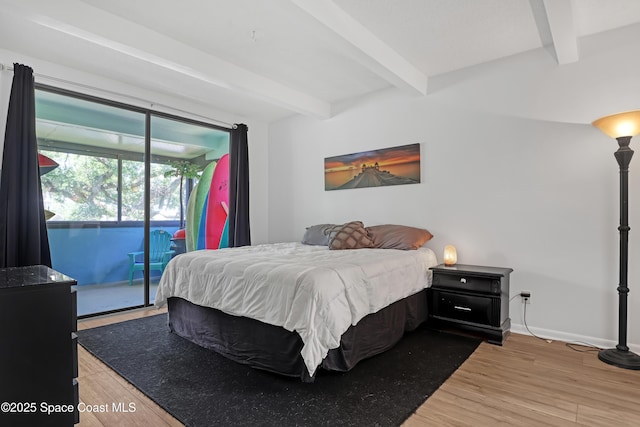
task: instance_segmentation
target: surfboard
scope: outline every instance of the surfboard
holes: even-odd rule
[[[51,171],[60,165],[52,159],[42,154],[38,153],[39,175],[41,176]],[[55,214],[55,213],[45,209],[44,213],[45,215],[45,221],[50,220]]]
[[[199,181],[193,188],[190,196],[187,203],[187,208],[185,218],[185,246],[187,252],[195,250],[195,239],[197,239],[197,231],[194,232],[195,208],[196,195],[200,184]]]
[[[227,212],[226,207],[229,203],[229,156],[226,154],[219,159],[215,168],[211,182],[207,204],[205,239],[205,245],[207,249],[219,249],[220,243],[227,218]]]
[[[220,241],[219,248],[225,248],[229,247],[229,239],[228,235],[229,225],[229,218],[228,216],[225,222],[222,234]]]
[[[41,176],[51,171],[60,165],[56,162],[50,158],[39,153],[38,155],[39,167],[40,176]]]
[[[206,215],[207,213],[208,193],[203,207],[200,217],[199,227],[197,237],[196,246],[196,250],[206,249],[206,243],[205,239],[206,233]]]
[[[192,191],[187,205],[186,224],[186,251],[192,251],[197,249],[198,236],[200,232],[204,233],[204,224],[201,231],[200,223],[204,221],[203,208],[206,216],[206,199],[208,194],[212,176],[217,163],[213,161],[205,167],[198,182]],[[202,238],[204,242],[204,234]]]

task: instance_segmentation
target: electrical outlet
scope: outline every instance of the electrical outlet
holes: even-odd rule
[[[531,302],[531,292],[529,291],[521,291],[520,294],[523,303],[526,304],[530,304]]]

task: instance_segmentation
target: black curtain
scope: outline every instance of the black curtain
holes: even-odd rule
[[[247,126],[243,124],[239,124],[234,126],[231,132],[230,145],[230,191],[229,198],[230,202],[229,215],[229,246],[232,247],[251,245],[249,218],[249,170],[248,157]]]
[[[44,213],[39,167],[37,143],[35,128],[35,93],[33,71],[30,67],[14,63],[14,72],[7,117],[0,184],[0,268],[33,265],[46,265],[51,267],[50,251]]]

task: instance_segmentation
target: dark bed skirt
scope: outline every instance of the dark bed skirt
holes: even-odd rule
[[[283,328],[244,317],[230,315],[215,309],[196,305],[180,298],[173,297],[168,299],[169,325],[171,331],[203,347],[213,350],[234,361],[283,375],[301,378],[304,382],[311,382],[315,379],[310,377],[300,353],[303,346],[302,340],[297,333],[288,331]],[[416,328],[427,319],[427,301],[426,290],[396,302],[378,312],[366,316],[356,325],[351,327],[342,335],[340,348],[331,349],[321,365],[322,369],[333,371],[348,371],[360,361],[389,349],[399,341],[405,332]]]

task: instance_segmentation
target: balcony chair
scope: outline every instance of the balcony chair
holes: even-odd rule
[[[155,230],[150,233],[150,239],[149,270],[159,270],[163,273],[167,264],[176,251],[170,250],[171,242],[171,234],[164,230]],[[133,275],[134,271],[144,271],[144,251],[137,251],[128,253],[130,265],[129,266],[129,285],[132,286]]]

